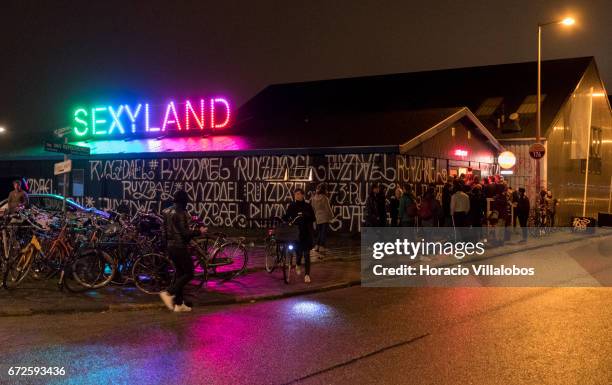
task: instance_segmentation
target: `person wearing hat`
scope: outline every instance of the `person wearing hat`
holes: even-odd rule
[[[176,312],[184,312],[191,311],[191,307],[187,306],[184,301],[183,292],[184,287],[193,279],[194,273],[194,268],[192,260],[187,247],[191,239],[206,232],[206,228],[201,226],[199,230],[194,231],[190,230],[190,225],[191,217],[187,210],[187,205],[189,201],[188,194],[182,190],[178,190],[174,196],[174,205],[163,211],[163,230],[166,242],[167,252],[175,265],[176,273],[174,282],[168,290],[160,292],[160,298],[169,310]]]
[[[530,209],[530,202],[528,198],[525,193],[525,188],[521,187],[518,191],[518,195],[516,203],[516,215],[518,219],[521,229],[522,233],[522,237],[521,242],[526,242],[528,235],[528,230],[527,225]]]
[[[7,203],[8,207],[8,213],[10,214],[14,213],[21,207],[27,206],[29,201],[28,200],[28,196],[26,192],[22,189],[21,182],[17,180],[12,181],[14,189],[9,194]]]

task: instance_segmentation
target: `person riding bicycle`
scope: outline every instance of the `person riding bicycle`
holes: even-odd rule
[[[176,271],[176,277],[171,287],[166,291],[159,292],[160,297],[168,309],[177,312],[182,312],[191,311],[191,307],[187,306],[184,301],[183,292],[184,286],[188,284],[193,278],[194,274],[194,268],[192,260],[187,247],[191,239],[206,232],[206,228],[202,227],[195,231],[190,230],[190,226],[191,217],[187,211],[187,206],[189,198],[185,191],[180,190],[175,193],[173,206],[163,211],[163,232],[168,254],[174,263]]]
[[[291,221],[295,219],[295,223],[299,226],[299,238],[296,250],[296,257],[297,261],[296,272],[299,276],[302,257],[305,259],[305,271],[304,282],[310,283],[310,251],[313,246],[313,223],[315,219],[314,211],[311,205],[304,200],[305,196],[303,189],[297,188],[294,192],[294,201],[289,206],[282,220]]]

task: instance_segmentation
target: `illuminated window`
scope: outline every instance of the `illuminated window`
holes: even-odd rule
[[[492,97],[484,100],[484,101],[476,111],[476,115],[480,117],[489,117],[493,115],[499,107],[503,101],[503,97]]]
[[[516,112],[520,114],[535,114],[537,111],[537,95],[529,95],[524,99],[522,103],[519,107]],[[546,96],[547,95],[543,94],[541,96],[541,101],[543,102]]]

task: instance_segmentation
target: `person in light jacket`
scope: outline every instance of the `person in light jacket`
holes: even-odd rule
[[[314,251],[322,253],[326,251],[325,244],[326,246],[326,239],[330,224],[333,219],[333,212],[330,204],[330,200],[327,194],[327,187],[324,183],[318,185],[316,193],[311,200],[311,204],[314,210],[316,222],[317,234],[317,238],[316,236]]]

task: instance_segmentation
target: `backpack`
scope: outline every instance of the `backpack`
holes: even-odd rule
[[[423,219],[427,220],[433,217],[433,202],[425,200],[421,202],[421,206],[418,212],[420,218]]]
[[[407,199],[409,200],[405,206],[405,215],[408,217],[415,217],[417,214],[417,208],[416,204],[412,198],[408,197]]]

